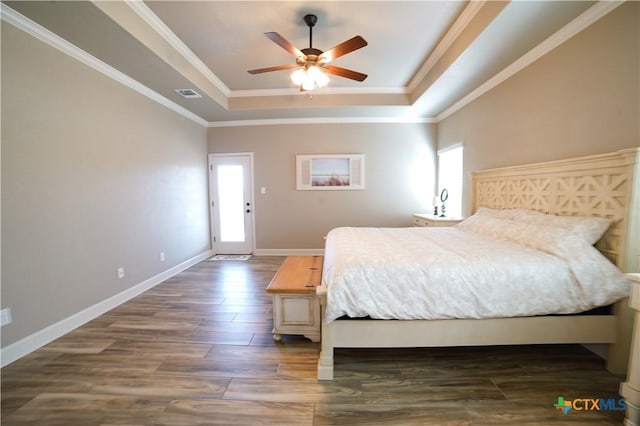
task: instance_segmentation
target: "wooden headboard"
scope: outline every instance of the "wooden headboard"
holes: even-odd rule
[[[480,207],[500,209],[522,208],[551,214],[569,216],[596,216],[610,218],[615,222],[595,246],[624,272],[640,272],[640,148],[632,148],[611,153],[481,171],[472,173],[472,207],[474,212]]]

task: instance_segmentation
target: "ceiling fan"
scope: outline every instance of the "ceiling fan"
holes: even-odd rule
[[[296,63],[292,64],[249,70],[250,75],[282,70],[299,69],[291,77],[299,86],[301,91],[309,91],[315,88],[320,87],[327,83],[328,79],[320,70],[342,77],[358,81],[363,81],[367,78],[366,74],[328,64],[342,55],[346,55],[369,44],[359,35],[337,45],[325,52],[312,47],[312,29],[317,22],[317,16],[312,14],[306,14],[303,19],[309,28],[309,47],[300,50],[282,36],[276,32],[268,32],[264,35],[296,58]]]

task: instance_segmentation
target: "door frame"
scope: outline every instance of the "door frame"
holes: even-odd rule
[[[208,153],[208,168],[209,201],[208,203],[209,211],[210,233],[210,244],[214,255],[217,254],[214,231],[215,227],[215,214],[216,210],[213,205],[214,191],[213,161],[216,157],[249,156],[249,178],[247,183],[250,187],[251,209],[252,209],[249,232],[251,236],[251,252],[255,253],[255,214],[256,210],[255,202],[254,179],[254,152],[233,152],[231,153]]]

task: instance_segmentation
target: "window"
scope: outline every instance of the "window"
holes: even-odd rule
[[[438,159],[438,200],[440,194],[443,189],[447,189],[449,195],[446,204],[445,215],[451,217],[462,217],[462,201],[463,179],[463,145],[460,143],[437,151]],[[442,203],[438,202],[439,209]]]

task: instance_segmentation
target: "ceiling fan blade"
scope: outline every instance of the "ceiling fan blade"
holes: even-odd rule
[[[345,55],[368,45],[367,41],[360,36],[356,36],[348,40],[337,45],[323,53],[319,56],[318,60],[327,63],[332,61],[341,56]]]
[[[264,35],[276,44],[277,44],[293,56],[297,58],[301,56],[306,56],[302,52],[282,36],[276,32],[268,32]]]
[[[350,79],[358,81],[364,81],[368,76],[365,74],[361,73],[351,70],[343,68],[330,65],[325,65],[322,69],[331,74]]]
[[[252,74],[256,74],[269,72],[283,70],[298,68],[299,66],[295,64],[291,64],[287,65],[283,65],[264,68],[249,70],[248,73]]]

